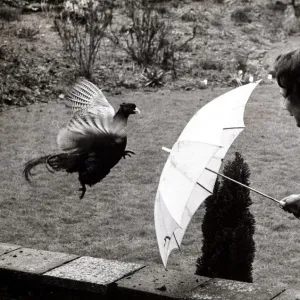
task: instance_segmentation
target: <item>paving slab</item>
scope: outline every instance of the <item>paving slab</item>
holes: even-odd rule
[[[276,300],[300,300],[300,288],[298,289],[289,289],[285,290],[280,294],[278,296],[273,299]]]
[[[173,299],[182,298],[194,289],[205,282],[211,280],[210,278],[199,276],[193,274],[180,272],[175,270],[166,270],[162,267],[152,267],[148,266],[131,276],[128,276],[116,282],[119,292],[119,297],[124,296],[124,298],[144,299],[165,298]]]
[[[0,256],[7,253],[17,249],[21,248],[21,246],[7,243],[0,243]]]
[[[69,263],[45,273],[43,281],[48,284],[61,286],[67,288],[81,289],[96,292],[106,293],[107,286],[124,277],[137,271],[144,267],[143,265],[132,263],[123,262],[92,257],[83,256]]]
[[[209,300],[207,299],[216,300],[266,300],[270,300],[280,294],[285,289],[276,287],[268,287],[253,283],[246,283],[237,281],[221,279],[214,279],[194,290],[186,299],[189,300]]]
[[[17,271],[25,273],[34,274],[41,274],[46,272],[65,263],[78,258],[77,255],[68,254],[57,252],[53,252],[47,251],[28,248],[20,248],[0,256],[0,270],[4,270]]]

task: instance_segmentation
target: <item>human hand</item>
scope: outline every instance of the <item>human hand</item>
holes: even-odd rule
[[[300,195],[298,194],[293,194],[289,196],[284,198],[280,201],[280,204],[283,209],[284,210],[290,213],[293,213],[295,217],[300,218]]]

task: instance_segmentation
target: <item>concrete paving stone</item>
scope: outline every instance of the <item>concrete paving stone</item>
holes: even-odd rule
[[[41,274],[72,260],[73,260],[79,256],[69,254],[40,250],[28,248],[20,248],[10,252],[1,256],[0,257],[0,269],[5,270],[18,271],[33,274]]]
[[[152,267],[148,266],[131,276],[128,276],[116,282],[120,294],[130,298],[128,294],[133,293],[134,299],[143,297],[146,299],[154,297],[164,298],[164,297],[173,299],[182,298],[194,289],[205,282],[211,280],[210,278],[199,276],[193,274],[180,272],[175,270],[166,270],[162,267]]]
[[[300,300],[300,288],[298,289],[288,289],[284,291],[276,297],[275,296],[274,300]]]
[[[108,285],[144,267],[143,265],[118,261],[83,256],[69,263],[48,272],[43,275],[45,283],[58,285],[66,288],[83,289],[95,292],[105,292]]]
[[[248,283],[230,280],[220,279],[214,279],[194,290],[186,299],[189,300],[209,300],[207,299],[216,300],[266,300],[270,300],[280,294],[284,289],[276,287],[268,287],[253,283]]]
[[[0,256],[7,253],[17,249],[21,248],[21,246],[5,243],[0,243]]]

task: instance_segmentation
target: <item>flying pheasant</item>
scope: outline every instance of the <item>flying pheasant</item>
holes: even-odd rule
[[[131,103],[122,103],[119,109],[116,113],[105,97],[100,89],[90,82],[84,79],[80,79],[73,87],[68,94],[67,98],[72,105],[73,115],[68,124],[59,130],[57,138],[57,144],[61,151],[60,153],[52,154],[31,160],[25,164],[23,172],[26,180],[30,182],[31,172],[32,168],[40,164],[45,164],[47,168],[50,172],[63,171],[70,173],[78,173],[81,186],[80,200],[84,197],[86,190],[86,185],[91,186],[99,182],[108,175],[110,171],[119,161],[122,157],[131,156],[134,152],[125,150],[127,142],[126,126],[129,115],[139,113],[135,104]]]

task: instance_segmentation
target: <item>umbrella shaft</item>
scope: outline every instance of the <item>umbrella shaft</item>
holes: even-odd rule
[[[213,173],[217,174],[217,175],[229,180],[246,188],[257,193],[278,203],[280,203],[281,202],[276,199],[261,192],[248,186],[241,183],[235,180],[220,173],[214,171],[208,168],[204,168],[207,170]]]

